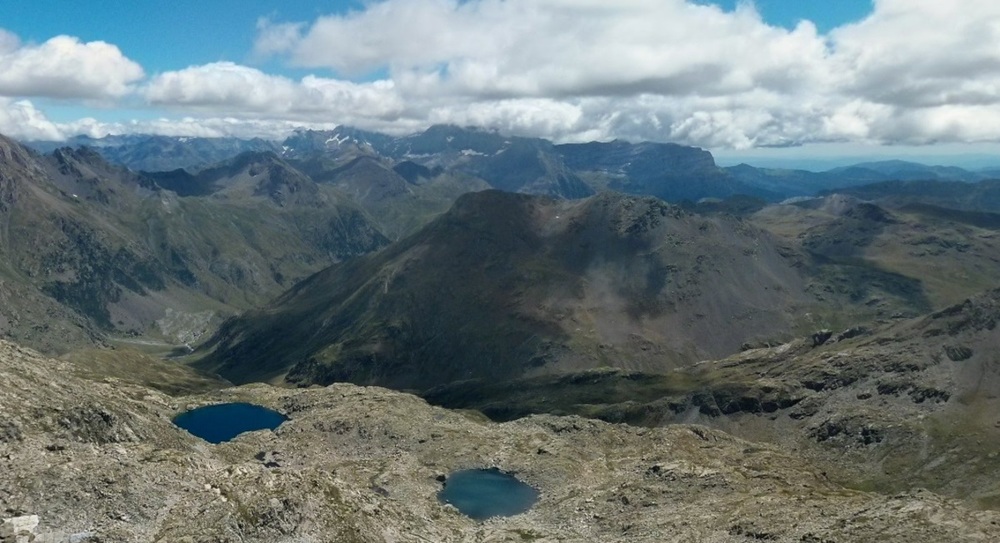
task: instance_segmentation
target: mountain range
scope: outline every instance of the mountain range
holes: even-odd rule
[[[74,323],[61,334],[63,347],[98,341],[105,333],[179,338],[213,329],[223,318],[262,304],[322,267],[407,239],[445,213],[460,196],[490,188],[580,202],[610,191],[676,202],[691,216],[719,222],[726,213],[739,215],[770,235],[765,245],[783,256],[805,289],[795,295],[802,308],[818,301],[820,321],[863,299],[877,300],[850,315],[915,314],[969,293],[969,288],[948,288],[946,279],[912,277],[907,271],[913,259],[900,254],[916,242],[915,223],[930,220],[990,227],[1000,207],[992,196],[993,181],[976,181],[982,174],[896,161],[863,164],[819,173],[757,169],[747,166],[720,169],[707,151],[672,144],[615,142],[556,145],[538,138],[508,137],[493,131],[444,125],[401,138],[344,127],[331,131],[298,131],[284,141],[127,136],[92,139],[81,137],[69,142],[84,147],[56,147],[44,156],[5,139],[7,226],[28,234],[6,238],[7,300],[35,300],[4,319],[8,336],[50,351],[61,350],[43,332],[44,312],[61,315],[48,323]],[[743,342],[796,329],[786,307],[771,329],[735,334],[706,351],[707,339],[672,348],[674,360],[721,355]],[[814,193],[829,187],[884,207],[831,214],[829,197],[777,206],[767,204],[786,197]],[[551,243],[619,244],[589,231]],[[965,285],[987,286],[991,265],[977,264]],[[876,243],[901,247],[891,252],[866,250],[884,230],[901,234]],[[535,266],[579,273],[580,265],[546,259]],[[524,210],[503,198],[492,199],[502,212],[518,218]],[[587,258],[631,263],[639,254],[587,255]],[[440,232],[432,245],[474,245],[475,239],[459,242]],[[608,342],[632,356],[636,351],[618,337]],[[523,222],[525,238],[548,224]],[[956,242],[958,247],[983,245],[981,239]],[[597,196],[607,206],[649,204],[616,202]],[[511,228],[506,223],[479,225],[488,230]],[[52,148],[52,144],[34,142],[35,148]],[[467,279],[457,272],[451,283]],[[663,261],[657,267],[681,266]]]
[[[719,166],[705,150],[663,143],[601,142],[566,144],[452,126],[439,126],[400,138],[344,127],[329,131],[298,131],[282,142],[131,136],[26,146],[0,136],[0,377],[0,508],[4,517],[42,513],[45,538],[61,530],[113,540],[386,540],[417,532],[426,540],[592,540],[819,541],[993,539],[997,538],[1000,343],[1000,183],[984,172],[889,161],[819,172]],[[475,524],[433,498],[452,469],[510,468],[543,491],[536,510],[518,517]],[[189,407],[242,400],[265,405],[289,418],[278,431],[248,433],[227,444],[208,446],[168,422]],[[53,360],[7,340],[60,356]]]
[[[79,136],[64,142],[28,142],[36,151],[50,152],[60,147],[92,147],[109,161],[140,171],[197,170],[245,152],[274,152],[290,162],[303,161],[306,169],[329,168],[363,155],[396,165],[405,161],[439,171],[448,170],[474,176],[497,189],[574,198],[609,189],[637,195],[650,195],[674,202],[707,198],[723,198],[739,194],[756,196],[772,201],[796,196],[813,195],[823,190],[888,181],[948,181],[975,182],[998,177],[995,169],[969,170],[956,167],[934,166],[899,160],[860,163],[818,172],[799,170],[755,167],[745,164],[720,169],[708,151],[674,144],[618,141],[558,145],[544,139],[506,136],[494,131],[449,125],[437,125],[414,135],[395,137],[344,126],[328,131],[299,130],[281,141],[131,135],[100,138]]]

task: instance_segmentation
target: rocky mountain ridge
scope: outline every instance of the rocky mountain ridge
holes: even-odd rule
[[[586,197],[600,190],[612,189],[640,195],[652,195],[672,201],[747,194],[776,195],[744,184],[716,166],[709,153],[699,149],[677,145],[644,143],[633,145],[622,142],[606,144],[556,145],[546,139],[509,136],[494,131],[449,125],[435,125],[420,133],[402,137],[393,137],[348,127],[325,131],[299,130],[281,142],[245,141],[232,138],[212,140],[150,136],[109,137],[108,141],[82,138],[71,140],[70,145],[89,145],[110,160],[119,162],[135,170],[198,170],[209,164],[228,160],[243,152],[276,152],[289,161],[312,161],[315,167],[317,157],[327,162],[323,169],[333,169],[359,157],[377,158],[396,164],[409,161],[427,168],[441,168],[454,174],[475,177],[500,190],[574,198]],[[47,142],[33,142],[37,149],[49,151],[58,146]],[[596,150],[594,146],[616,148],[610,152]]]
[[[989,170],[973,171],[956,167],[928,165],[900,160],[866,162],[820,171],[756,167],[746,164],[719,168],[708,151],[669,143],[613,141],[555,145],[545,139],[507,136],[493,130],[437,124],[422,132],[400,138],[341,125],[331,130],[300,129],[281,141],[131,135],[96,138],[81,136],[62,142],[29,142],[38,151],[49,152],[63,146],[92,146],[109,161],[144,171],[198,170],[209,164],[225,161],[245,152],[275,152],[287,160],[311,160],[321,156],[340,165],[363,155],[396,163],[409,162],[480,177],[496,189],[575,198],[610,189],[638,195],[652,195],[674,202],[745,195],[758,196],[770,201],[860,185],[890,181],[945,181],[973,183],[997,177]]]
[[[38,152],[47,154],[64,147],[76,148],[83,147],[92,148],[109,162],[126,166],[135,171],[166,171],[181,168],[193,168],[230,159],[239,154],[246,152],[279,151],[281,147],[275,143],[258,138],[245,139],[234,138],[177,137],[150,135],[111,135],[100,138],[85,136],[77,136],[61,142],[24,142]]]

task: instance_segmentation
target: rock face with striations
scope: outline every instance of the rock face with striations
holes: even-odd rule
[[[884,541],[891,542],[986,541],[1000,539],[1000,513],[974,510],[922,490],[888,496],[844,489],[827,480],[805,461],[771,446],[753,444],[697,425],[646,429],[569,417],[535,416],[502,425],[428,405],[412,395],[342,384],[320,389],[292,390],[253,385],[177,399],[123,381],[87,381],[74,376],[73,366],[0,341],[0,429],[0,517],[38,516],[37,540],[69,540],[74,534],[102,542],[293,541],[381,542],[386,541],[490,541],[723,542]],[[436,501],[440,478],[457,469],[495,467],[512,472],[541,492],[539,503],[526,514],[479,523]],[[170,418],[188,407],[227,401],[251,402],[281,411],[290,419],[276,430],[247,433],[226,444],[210,445],[171,425]]]

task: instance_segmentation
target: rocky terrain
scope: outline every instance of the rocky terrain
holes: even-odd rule
[[[806,254],[802,264],[811,277],[810,291],[820,298],[847,298],[856,307],[871,310],[863,319],[853,314],[854,322],[830,316],[829,327],[846,327],[873,319],[917,315],[954,304],[984,290],[996,287],[997,267],[1000,263],[1000,221],[991,220],[991,213],[976,213],[930,206],[896,205],[892,202],[866,201],[843,193],[788,204],[767,206],[748,217],[750,222],[776,236],[787,247]]]
[[[257,139],[171,137],[147,135],[110,136],[103,138],[79,136],[64,142],[28,142],[32,148],[47,153],[62,147],[92,147],[109,161],[137,171],[168,171],[182,168],[193,172],[247,152],[275,152],[288,161],[308,164],[303,171],[325,161],[320,170],[331,170],[361,156],[397,163],[407,162],[477,177],[494,188],[574,198],[609,189],[640,195],[652,195],[674,202],[752,194],[772,201],[870,184],[954,185],[958,182],[971,185],[998,177],[996,170],[972,170],[897,160],[862,163],[820,171],[754,167],[748,164],[719,168],[711,154],[704,150],[675,144],[616,141],[556,145],[544,139],[508,136],[495,131],[450,125],[438,125],[408,136],[396,137],[341,125],[332,130],[298,130],[280,142]]]
[[[991,290],[951,307],[916,319],[818,333],[777,346],[750,348],[734,356],[658,375],[606,370],[504,383],[466,382],[437,388],[424,394],[432,402],[450,407],[477,409],[500,421],[537,413],[575,414],[652,427],[681,423],[704,424],[751,440],[772,443],[816,462],[833,479],[850,486],[892,492],[919,486],[992,508],[1000,504],[1000,468],[997,399],[1000,394],[1000,358],[995,347],[1000,343],[1000,290]]]
[[[0,519],[16,519],[30,527],[36,514],[35,541],[268,541],[504,541],[849,542],[875,540],[892,542],[991,541],[1000,538],[1000,515],[919,490],[883,495],[840,487],[799,456],[699,426],[678,425],[654,430],[570,417],[535,416],[499,425],[471,414],[435,408],[408,394],[344,384],[297,391],[256,384],[177,398],[112,378],[83,379],[71,362],[52,360],[6,342],[0,342],[0,376],[5,384],[0,393]],[[477,523],[435,500],[443,478],[454,469],[499,466],[541,490],[540,502],[527,514]],[[224,401],[248,401],[276,409],[290,418],[274,432],[254,432],[222,445],[210,445],[171,425],[170,418],[189,407]]]
[[[780,200],[780,193],[744,182],[731,173],[717,166],[711,154],[704,150],[678,145],[647,143],[632,144],[622,141],[576,145],[556,145],[546,139],[511,136],[483,129],[450,125],[435,125],[422,132],[402,137],[394,137],[343,126],[327,131],[298,130],[283,141],[241,140],[233,138],[174,138],[158,136],[115,136],[99,139],[80,137],[63,144],[51,142],[31,142],[34,148],[48,153],[64,145],[92,147],[108,160],[136,170],[169,171],[181,168],[193,172],[248,152],[275,152],[314,176],[328,176],[336,169],[355,159],[363,157],[388,162],[390,167],[406,162],[440,170],[455,178],[472,177],[489,187],[502,190],[567,198],[585,197],[609,188],[639,195],[651,195],[673,201],[745,194],[765,195]]]

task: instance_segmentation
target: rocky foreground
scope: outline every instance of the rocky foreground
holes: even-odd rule
[[[254,384],[180,399],[117,379],[86,380],[70,362],[47,359],[32,351],[0,341],[0,520],[18,518],[21,526],[32,526],[31,515],[38,515],[38,526],[22,533],[24,541],[152,541],[175,542],[228,541],[304,542],[458,541],[843,542],[1000,541],[1000,512],[978,511],[922,490],[889,496],[840,488],[804,461],[774,447],[748,442],[703,427],[678,425],[652,430],[570,417],[535,416],[504,424],[487,423],[481,416],[432,407],[412,395],[345,384],[299,391]],[[495,466],[512,472],[541,491],[540,503],[526,515],[477,523],[435,500],[443,477],[455,469]],[[275,409],[290,417],[278,430],[245,434],[228,444],[210,445],[173,426],[170,418],[189,407],[224,401],[248,401]],[[0,530],[0,541],[15,541],[8,524]]]

